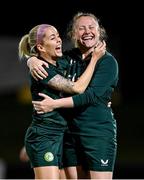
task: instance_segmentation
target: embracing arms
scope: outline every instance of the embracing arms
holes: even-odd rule
[[[99,43],[97,47],[92,54],[92,57],[86,69],[82,75],[79,78],[76,82],[69,80],[58,74],[57,74],[48,81],[48,86],[59,91],[71,94],[77,93],[78,94],[83,93],[87,87],[92,77],[95,67],[96,64],[98,60],[99,59],[104,55],[105,51],[105,42],[103,43]],[[31,61],[35,61],[30,64],[30,58],[28,61],[28,65],[31,71],[32,69],[33,63],[35,68],[35,63],[40,60],[32,59],[31,60]],[[36,71],[33,71],[38,73],[37,71],[42,71],[39,69]],[[34,75],[34,73],[31,74]],[[46,77],[46,72],[45,75]],[[38,67],[40,67],[39,65]],[[40,78],[40,75],[39,76]]]
[[[39,94],[45,99],[41,101],[33,101],[33,104],[38,113],[43,113],[48,112],[54,109],[59,108],[70,108],[75,107],[92,104],[99,103],[99,99],[104,95],[107,100],[108,98],[110,102],[111,101],[110,96],[113,89],[117,84],[118,78],[118,65],[115,59],[111,56],[105,56],[98,66],[93,77],[90,85],[84,93],[77,95],[75,95],[71,97],[63,98],[55,100],[43,94]],[[106,104],[109,105],[111,104]]]

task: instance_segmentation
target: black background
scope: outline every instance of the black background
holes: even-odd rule
[[[108,42],[112,52],[115,54],[119,64],[120,76],[118,88],[119,88],[114,98],[114,104],[113,106],[117,120],[118,128],[118,152],[115,171],[114,174],[114,178],[144,178],[143,172],[142,171],[144,163],[144,157],[143,153],[144,151],[143,132],[144,118],[143,113],[144,109],[143,66],[143,48],[142,15],[141,4],[137,1],[131,2],[126,5],[126,2],[118,1],[109,1],[85,0],[63,0],[59,1],[20,1],[16,3],[12,1],[9,2],[5,1],[1,6],[0,17],[1,15],[0,28],[0,36],[14,37],[19,38],[25,34],[34,26],[38,24],[46,23],[54,25],[60,32],[63,39],[65,36],[66,28],[73,15],[79,11],[94,13],[101,21],[107,32],[108,36]],[[29,165],[24,163],[20,162],[18,157],[19,151],[23,144],[23,138],[25,130],[30,122],[31,110],[31,105],[19,105],[16,99],[16,93],[1,95],[1,105],[3,110],[2,117],[2,126],[5,128],[1,128],[3,142],[7,139],[6,136],[9,133],[6,121],[11,121],[14,119],[18,119],[13,122],[11,128],[19,128],[20,132],[16,130],[19,134],[15,134],[9,138],[9,146],[4,147],[1,143],[1,155],[3,159],[6,159],[7,165],[7,178],[30,178],[32,175]],[[10,110],[11,109],[11,115],[6,119],[5,113]],[[22,113],[23,117],[19,114]],[[16,140],[10,140],[14,138]],[[8,106],[9,104],[13,106]],[[5,116],[6,122],[4,119]]]

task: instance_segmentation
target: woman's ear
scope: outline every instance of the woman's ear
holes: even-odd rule
[[[45,49],[41,44],[37,44],[37,48],[39,52],[40,51],[41,53],[41,51],[45,51]]]

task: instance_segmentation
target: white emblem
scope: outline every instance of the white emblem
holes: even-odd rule
[[[108,158],[105,162],[102,158],[101,161],[101,165],[104,166],[108,166]]]
[[[54,157],[54,156],[51,152],[47,152],[46,154],[45,152],[44,159],[48,162],[49,162],[53,161]]]

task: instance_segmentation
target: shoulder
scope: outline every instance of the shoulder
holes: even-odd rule
[[[110,75],[108,76],[116,77],[118,76],[119,68],[118,69],[118,64],[116,59],[111,53],[107,52],[106,53],[98,62],[96,68],[96,70],[100,72],[107,73]]]
[[[113,56],[115,55],[110,54],[112,53],[106,52],[104,56],[100,59],[99,63],[101,64],[105,64],[110,66],[114,66],[118,67],[118,63],[115,57]]]

